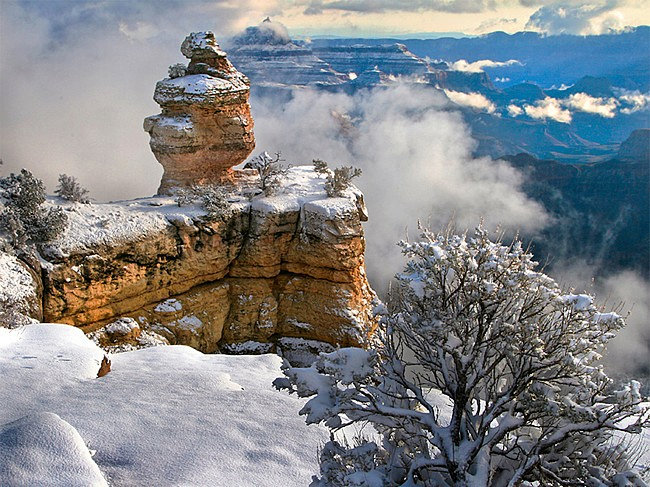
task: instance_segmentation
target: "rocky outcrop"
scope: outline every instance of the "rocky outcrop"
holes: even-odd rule
[[[248,78],[235,69],[217,43],[212,32],[191,33],[182,44],[181,51],[190,61],[188,66],[177,65],[170,67],[170,77],[158,82],[155,89],[154,99],[161,107],[162,113],[145,119],[144,128],[151,136],[150,146],[156,157],[165,169],[158,194],[172,194],[177,187],[223,182],[232,175],[231,167],[244,161],[254,148],[253,121],[250,112]]]
[[[65,234],[44,251],[49,263],[43,269],[45,321],[69,323],[91,331],[120,317],[133,318],[142,329],[158,333],[173,343],[187,344],[206,352],[213,352],[227,345],[248,342],[275,343],[280,337],[293,337],[344,345],[358,344],[373,327],[372,302],[374,295],[367,282],[364,270],[364,239],[361,221],[365,216],[361,195],[354,189],[341,198],[328,198],[324,190],[324,181],[308,166],[291,168],[274,196],[259,195],[250,200],[236,185],[230,188],[229,207],[220,214],[207,218],[204,210],[197,206],[179,207],[172,198],[158,197],[117,204],[71,205],[65,206],[70,222]]]
[[[363,45],[359,44],[343,46],[326,46],[313,48],[314,54],[326,62],[335,70],[346,74],[351,73],[358,75],[367,71],[376,70],[388,75],[399,76],[423,75],[429,72],[430,68],[427,62],[411,53],[403,44],[396,43],[383,45]]]
[[[227,61],[210,32],[190,34],[180,49],[190,60],[189,66],[175,65],[170,68],[171,77],[157,83],[154,99],[162,106],[162,113],[145,119],[145,128],[151,135],[151,149],[166,170],[157,197],[109,204],[63,203],[68,225],[58,239],[39,248],[40,258],[26,266],[15,258],[0,258],[0,270],[11,269],[25,289],[4,293],[16,302],[11,306],[23,316],[82,327],[105,350],[121,351],[164,343],[186,344],[205,352],[226,351],[236,352],[271,351],[277,346],[294,354],[317,349],[324,343],[345,346],[361,344],[374,328],[373,303],[375,296],[366,279],[364,264],[365,242],[361,222],[367,220],[362,194],[351,186],[339,197],[327,197],[324,178],[309,165],[280,170],[274,185],[262,186],[258,169],[231,170],[248,156],[254,143],[248,98],[248,80]],[[179,187],[218,183],[221,187],[179,192]],[[13,285],[0,279],[0,305],[3,301],[3,289]]]
[[[257,26],[248,27],[243,33],[235,37],[232,41],[232,46],[229,50],[234,63],[241,70],[253,81],[253,89],[263,91],[281,86],[311,86],[321,88],[335,87],[349,80],[347,76],[337,72],[323,60],[318,58],[308,46],[296,43],[291,40],[285,26],[267,19]]]

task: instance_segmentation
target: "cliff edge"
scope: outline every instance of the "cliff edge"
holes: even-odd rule
[[[364,264],[365,241],[361,222],[367,220],[362,194],[351,185],[332,198],[326,191],[326,176],[311,166],[296,166],[277,171],[271,188],[258,169],[232,170],[247,157],[254,146],[246,77],[231,66],[210,32],[189,34],[180,50],[191,59],[188,67],[176,65],[169,70],[172,77],[157,83],[155,98],[162,106],[162,114],[145,119],[152,150],[165,169],[158,196],[108,204],[83,204],[56,199],[47,204],[60,204],[67,217],[67,228],[57,239],[39,247],[40,257],[22,263],[12,255],[0,261],[0,266],[12,271],[0,276],[0,304],[5,303],[7,320],[17,324],[34,320],[75,325],[90,333],[101,329],[133,340],[146,331],[155,342],[160,334],[171,343],[189,345],[202,351],[270,352],[282,341],[297,339],[346,346],[361,344],[375,326],[372,309],[375,296],[366,279]],[[12,287],[21,291],[20,297],[11,292]]]
[[[26,313],[49,322],[69,323],[90,332],[119,318],[132,317],[142,329],[160,333],[172,343],[186,344],[205,352],[226,351],[270,351],[279,340],[288,337],[319,341],[345,346],[360,343],[373,328],[372,305],[374,294],[366,279],[364,267],[365,242],[361,222],[366,217],[361,192],[351,187],[342,197],[328,198],[324,188],[325,180],[309,166],[290,167],[273,196],[259,194],[251,198],[249,192],[259,178],[252,171],[228,192],[227,205],[217,214],[207,215],[202,205],[179,206],[172,197],[157,197],[107,204],[62,203],[69,222],[64,234],[42,249],[41,272],[34,280],[34,289],[42,289],[42,309],[34,305],[34,293],[23,293],[32,299]]]

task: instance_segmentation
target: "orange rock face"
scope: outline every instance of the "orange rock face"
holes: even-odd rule
[[[254,148],[253,120],[250,113],[248,78],[234,68],[216,42],[212,32],[191,33],[182,44],[181,52],[191,60],[188,66],[177,65],[170,68],[170,77],[158,82],[155,89],[154,99],[161,107],[162,113],[144,119],[144,129],[151,135],[150,146],[156,158],[165,169],[158,194],[173,194],[175,188],[196,185],[218,183],[230,178],[232,167],[244,161]]]
[[[142,327],[165,337],[170,343],[185,344],[208,353],[251,342],[273,345],[285,337],[346,346],[360,344],[375,325],[372,310],[375,296],[366,279],[364,265],[365,242],[361,222],[365,215],[360,193],[352,191],[340,198],[328,198],[323,187],[324,181],[309,166],[291,167],[277,195],[267,197],[260,195],[252,199],[233,193],[231,207],[215,220],[206,221],[197,207],[178,207],[171,198],[155,198],[112,205],[77,205],[58,249],[43,272],[45,319],[52,322],[65,322],[92,331],[120,317],[131,318]],[[74,235],[89,229],[97,229],[82,245]],[[125,231],[134,225],[133,234]]]

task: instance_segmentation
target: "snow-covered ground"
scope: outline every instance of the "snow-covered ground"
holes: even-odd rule
[[[17,435],[35,454],[28,469],[16,470],[25,455],[19,447],[0,457],[0,486],[33,485],[34,468],[40,476],[47,470],[51,478],[41,480],[38,485],[102,485],[93,475],[93,459],[110,485],[305,486],[317,469],[317,448],[328,437],[324,429],[306,425],[296,412],[304,405],[302,400],[274,390],[270,383],[280,375],[280,358],[274,355],[248,356],[205,355],[186,346],[165,346],[112,355],[112,371],[102,378],[95,378],[104,353],[78,329],[65,325],[36,324],[12,330],[0,328],[0,447]],[[75,430],[94,454],[92,460],[75,435]],[[84,483],[73,480],[81,471],[86,475]],[[18,423],[8,424],[26,417]]]

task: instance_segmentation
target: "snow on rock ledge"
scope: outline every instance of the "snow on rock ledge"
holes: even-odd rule
[[[18,326],[35,322],[41,319],[43,314],[41,303],[39,280],[24,262],[20,261],[17,257],[0,251],[0,326],[12,328]]]
[[[252,200],[234,187],[228,198],[231,206],[218,218],[208,221],[202,208],[196,206],[180,207],[170,197],[157,197],[117,203],[88,205],[64,204],[71,222],[65,233],[46,249],[47,263],[43,266],[44,312],[46,321],[70,323],[91,331],[122,317],[134,318],[141,328],[161,335],[172,343],[186,344],[206,352],[213,352],[227,345],[252,341],[275,344],[279,337],[294,337],[345,345],[357,344],[373,326],[371,307],[374,295],[367,282],[364,270],[364,239],[361,221],[365,219],[362,194],[352,187],[342,198],[327,198],[323,180],[314,172],[312,166],[298,166],[290,169],[281,186],[273,196],[256,196]],[[311,327],[297,326],[307,322]]]

